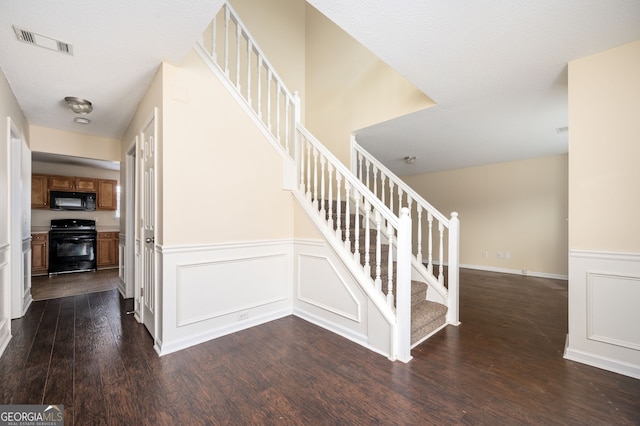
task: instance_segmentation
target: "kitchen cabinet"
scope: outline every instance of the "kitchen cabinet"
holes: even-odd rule
[[[31,205],[32,209],[46,209],[50,208],[50,191],[93,192],[97,194],[97,210],[117,210],[117,188],[118,184],[117,180],[102,179],[83,177],[51,175],[36,174],[32,174]]]
[[[98,232],[97,239],[97,268],[102,269],[118,267],[119,255],[119,232]]]
[[[108,180],[98,179],[97,204],[97,210],[117,210],[117,180]]]
[[[32,276],[41,275],[46,275],[48,272],[48,233],[36,233],[32,234],[31,247],[31,272]]]
[[[97,192],[97,180],[92,178],[67,176],[49,176],[49,190],[67,191],[84,192]]]
[[[49,208],[49,198],[48,179],[48,175],[32,174],[31,191],[31,209],[42,209]]]

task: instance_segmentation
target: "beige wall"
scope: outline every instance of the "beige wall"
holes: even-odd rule
[[[0,246],[9,243],[9,179],[8,159],[9,151],[7,136],[9,131],[8,126],[7,117],[11,118],[14,124],[19,130],[24,138],[29,142],[29,130],[27,121],[1,69],[0,70]]]
[[[305,90],[305,8],[306,2],[302,0],[271,0],[267,2],[263,0],[232,0],[230,3],[257,42],[261,49],[291,92],[298,91],[302,99],[306,99]]]
[[[306,97],[304,101],[306,108],[306,127],[344,163],[350,166],[350,134],[356,130],[432,106],[434,102],[377,57],[311,6],[307,4],[306,25]]]
[[[121,230],[126,230],[124,225],[127,214],[127,208],[125,200],[127,199],[126,176],[126,157],[128,153],[134,146],[136,139],[144,128],[153,117],[155,108],[158,108],[157,125],[158,134],[155,136],[158,141],[163,141],[162,111],[163,93],[163,72],[165,65],[163,64],[158,69],[147,91],[140,102],[136,111],[130,122],[128,127],[124,134],[122,141],[121,156],[121,169],[120,182],[122,182],[121,199],[123,202],[121,205],[121,215],[122,221]],[[158,191],[159,203],[162,199],[162,195],[161,191],[162,183],[162,166],[161,157],[162,153],[160,148],[159,154],[158,169]],[[162,231],[162,210],[160,209],[156,212],[159,219],[156,230],[158,241],[161,241]],[[138,226],[133,227],[137,232]]]
[[[34,152],[41,152],[110,161],[120,161],[120,140],[79,133],[31,125],[30,130],[31,150]]]
[[[74,211],[57,211],[46,209],[31,209],[31,227],[33,232],[46,232],[50,226],[51,219],[77,218],[84,219],[96,219],[99,230],[119,230],[119,220],[115,215],[115,211],[101,211],[97,210],[92,212]],[[119,180],[120,172],[112,170],[74,165],[38,162],[32,162],[32,173],[68,176],[74,176],[107,179]]]
[[[569,66],[569,186],[570,190],[569,207],[569,240],[571,249],[582,249],[640,253],[640,222],[638,218],[640,205],[640,40],[626,45],[571,62]]]
[[[530,272],[563,276],[567,276],[567,155],[561,155],[426,174],[402,177],[404,181],[448,217],[451,211],[458,211],[461,223],[461,264],[520,272],[525,269]],[[510,259],[498,258],[497,252],[510,252]],[[487,259],[482,256],[483,250],[489,252]]]
[[[196,54],[191,52],[182,67],[164,66],[164,133],[162,142],[163,160],[163,191],[164,237],[162,243],[166,245],[250,241],[291,238],[293,234],[293,211],[291,193],[282,190],[282,160],[257,127]],[[181,93],[177,98],[173,93]]]

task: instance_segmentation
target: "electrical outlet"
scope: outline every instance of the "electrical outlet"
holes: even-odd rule
[[[503,259],[503,253],[501,252],[497,252],[497,258],[501,259],[502,257]]]
[[[505,259],[509,260],[510,258],[510,252],[505,252],[504,256],[505,258]]]
[[[484,258],[488,258],[488,251],[484,250],[483,252],[482,250],[482,257]]]

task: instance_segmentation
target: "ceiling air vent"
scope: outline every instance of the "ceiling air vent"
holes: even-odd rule
[[[71,44],[64,42],[20,28],[14,25],[13,28],[18,40],[27,43],[70,55],[73,55],[73,48]]]

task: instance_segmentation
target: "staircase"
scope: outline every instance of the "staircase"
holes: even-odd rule
[[[423,341],[446,325],[447,306],[441,303],[427,300],[428,284],[418,280],[411,280],[411,343],[412,347]],[[380,248],[381,258],[381,268],[380,272],[381,290],[384,294],[388,294],[389,260],[390,248],[388,244],[382,244]],[[339,222],[336,212],[329,217],[328,209],[325,213],[325,219],[331,219],[332,224],[335,231],[339,223],[343,225],[341,235],[346,236],[345,230],[347,221],[346,210],[346,201],[341,201],[341,213]],[[366,230],[359,226],[359,231],[360,253],[375,251],[375,245],[371,243],[375,238],[374,231],[367,231],[371,234],[368,239],[364,236]],[[355,214],[349,214],[349,228],[355,230],[356,222],[360,224],[363,219],[362,215],[356,220]],[[396,276],[396,262],[392,260],[392,276]],[[336,202],[334,200],[332,212],[338,211]],[[324,199],[318,206],[327,205],[329,201]],[[371,278],[375,281],[375,269],[371,274]],[[367,240],[370,242],[368,247],[364,247]],[[394,296],[394,307],[396,301]]]
[[[458,325],[458,220],[455,212],[450,219],[445,217],[374,158],[353,140],[352,145],[353,163],[349,169],[340,161],[302,125],[300,118],[300,98],[289,91],[228,2],[206,30],[196,50],[237,100],[253,118],[283,159],[283,188],[290,190],[325,239],[327,245],[338,257],[367,298],[372,309],[381,314],[366,330],[369,341],[389,340],[382,352],[388,353],[390,359],[408,362],[411,358],[410,349],[447,325]],[[448,276],[446,287],[444,269],[446,263]]]

